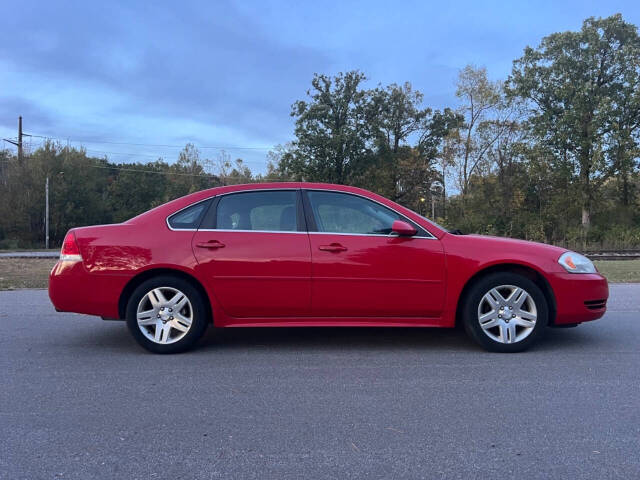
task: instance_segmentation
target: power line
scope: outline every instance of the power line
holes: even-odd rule
[[[139,153],[119,152],[102,151],[100,150],[86,149],[87,152],[100,153],[110,155],[136,156],[156,158],[162,158],[162,155],[150,154]]]
[[[160,171],[149,170],[105,165],[99,165],[88,163],[83,166],[94,168],[113,170],[141,173],[146,173],[164,175],[168,175],[187,176],[194,177],[215,178],[220,176],[214,173],[196,174],[186,173],[182,172]],[[241,175],[236,175],[224,175],[225,177],[234,178],[245,178]],[[15,161],[9,160],[0,160],[0,163],[16,163]]]
[[[60,142],[74,143],[84,147],[83,143],[96,144],[125,145],[130,146],[156,147],[177,148],[184,148],[184,145],[158,144],[134,143],[125,142],[99,141],[91,141],[73,140],[55,137],[32,134],[31,137],[47,140],[56,140]],[[157,159],[166,157],[166,155],[153,154],[133,152],[116,152],[93,149],[85,149],[88,152],[110,155],[115,155],[137,157],[144,157]],[[194,145],[198,149],[215,149],[223,151],[226,150],[240,150],[271,151],[273,147],[224,146],[206,146]],[[244,164],[251,164],[261,166],[265,165],[262,161],[242,159]]]
[[[136,153],[128,152],[116,152],[104,151],[100,150],[86,149],[87,152],[97,153],[101,153],[107,155],[114,155],[131,156],[135,157],[137,156],[142,157],[146,157],[158,159],[162,158],[162,159],[166,158],[164,156],[155,154]],[[251,160],[241,159],[243,164],[248,164],[263,165],[263,162],[256,160]]]
[[[79,140],[70,140],[73,143],[104,144],[120,145],[133,146],[161,147],[168,148],[184,148],[185,145],[162,144],[142,143],[121,142],[107,141]],[[193,145],[199,149],[235,150],[257,150],[270,151],[275,147],[261,147],[239,146],[229,145],[225,146],[219,145]],[[34,137],[61,141],[65,141],[68,139],[55,137],[38,135],[31,135]]]
[[[88,164],[89,167],[96,168],[115,170],[134,172],[143,173],[147,173],[165,175],[177,175],[184,176],[205,177],[210,178],[218,176],[213,174],[194,174],[178,172],[161,171],[157,171],[140,169],[135,169],[123,167],[109,166],[98,165],[92,164]]]
[[[91,141],[73,140],[49,136],[33,134],[24,134],[21,130],[22,117],[20,117],[19,128],[19,143],[8,139],[4,139],[8,142],[19,146],[19,158],[21,157],[22,151],[22,136],[43,139],[39,147],[47,140],[56,140],[59,142],[66,142],[69,149],[69,143],[76,143],[83,147],[83,143],[137,146],[148,147],[184,148],[184,145],[161,144],[154,144],[123,142],[105,141]],[[116,155],[131,157],[140,157],[153,158],[158,160],[166,158],[162,155],[135,152],[116,152],[92,149],[85,149],[86,152],[90,152],[95,154]],[[195,145],[197,149],[240,150],[272,150],[272,147],[227,146],[215,146],[207,145],[201,146]],[[175,175],[201,176],[206,177],[211,176],[208,174],[203,175],[172,172],[157,172],[153,171],[127,168],[90,165],[89,166],[97,168],[109,168],[126,171]],[[246,160],[242,159],[242,164],[249,165],[264,166],[264,162],[256,160]]]

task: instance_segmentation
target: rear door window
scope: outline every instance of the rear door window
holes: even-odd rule
[[[293,190],[285,190],[281,191],[258,191],[237,193],[220,196],[215,217],[215,226],[205,227],[223,230],[284,232],[298,231],[297,210],[297,192]]]

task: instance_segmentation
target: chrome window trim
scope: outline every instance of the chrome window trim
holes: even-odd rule
[[[268,233],[289,234],[330,235],[353,236],[384,237],[382,238],[402,238],[398,235],[388,234],[370,234],[348,233],[319,232],[297,231],[262,230],[245,230],[223,229],[199,229],[196,231],[235,233]],[[405,238],[428,239],[432,239],[432,237],[417,236],[405,237]]]
[[[417,223],[394,209],[378,201],[361,194],[339,190],[297,187],[287,187],[283,188],[276,188],[252,189],[221,193],[193,203],[184,207],[179,210],[172,213],[165,218],[166,225],[172,231],[195,231],[220,232],[257,233],[313,234],[328,235],[359,236],[385,237],[392,238],[397,237],[397,235],[387,234],[372,234],[350,233],[326,232],[315,232],[305,231],[253,230],[213,229],[173,228],[169,223],[169,218],[186,209],[203,202],[211,200],[218,197],[234,194],[267,191],[287,191],[291,190],[314,191],[340,193],[360,197],[380,205],[390,210],[411,223]],[[413,236],[405,238],[436,240],[438,239],[424,227],[420,227],[431,236]]]
[[[419,236],[418,235],[412,236],[402,236],[395,234],[372,234],[350,233],[324,232],[306,232],[310,235],[318,234],[319,235],[328,235],[351,236],[361,236],[372,237],[395,238],[402,238],[423,239],[427,239],[432,240],[437,238],[433,237]]]
[[[298,187],[285,187],[281,188],[262,188],[242,190],[235,191],[231,192],[227,192],[216,195],[217,196],[222,196],[234,194],[247,193],[259,192],[266,191],[289,191],[294,190],[296,191],[301,189]],[[259,186],[259,183],[255,184]]]
[[[373,202],[392,211],[398,215],[411,223],[417,224],[417,222],[408,218],[408,217],[385,204],[361,194],[330,189],[304,188],[303,186],[302,190],[308,191],[329,192],[338,193],[360,197]],[[325,232],[307,232],[310,234],[325,234],[338,235],[361,236],[372,236],[393,237],[398,235],[386,234],[371,234],[349,233]],[[420,226],[423,230],[429,234],[429,236],[412,236],[407,238],[427,239],[434,240],[438,239],[424,227]]]
[[[284,188],[267,188],[259,189],[261,188],[242,190],[229,192],[213,195],[202,200],[195,202],[184,207],[179,210],[172,213],[165,218],[165,221],[168,228],[173,231],[222,231],[245,232],[290,233],[309,233],[306,231],[302,232],[282,231],[252,230],[240,230],[206,229],[180,228],[173,228],[169,223],[169,218],[191,207],[203,202],[211,200],[218,197],[235,194],[268,191],[295,191],[302,190],[298,187],[286,187]]]
[[[199,229],[196,231],[213,232],[223,232],[227,233],[231,232],[244,233],[272,233],[293,234],[307,234],[310,232],[304,231],[292,231],[270,230],[257,230],[223,229]]]

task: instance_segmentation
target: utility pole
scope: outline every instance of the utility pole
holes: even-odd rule
[[[443,218],[446,219],[446,164],[446,160],[443,155],[442,162],[442,208]]]
[[[46,177],[45,192],[45,200],[46,204],[45,205],[45,248],[49,250],[49,176]]]
[[[7,142],[17,146],[18,152],[18,161],[22,164],[23,158],[23,136],[31,136],[23,133],[22,124],[22,116],[19,116],[18,123],[18,133],[17,142],[10,139],[3,139]]]
[[[18,148],[18,161],[21,163],[23,159],[23,141],[22,120],[22,116],[19,116],[18,127],[18,140],[17,144]]]

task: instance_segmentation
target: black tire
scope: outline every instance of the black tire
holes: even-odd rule
[[[471,286],[461,304],[461,318],[467,334],[476,342],[488,351],[504,353],[520,352],[526,350],[542,336],[548,323],[549,313],[547,300],[540,288],[531,280],[519,274],[506,272],[496,272],[480,278]],[[482,327],[479,320],[479,309],[484,296],[492,289],[500,286],[512,286],[519,287],[526,291],[534,302],[537,316],[535,324],[526,337],[513,343],[502,343],[491,338]],[[490,333],[499,331],[501,327],[497,326],[495,330],[489,329]],[[519,328],[521,332],[523,327],[512,327]]]
[[[145,281],[135,289],[129,299],[126,309],[126,322],[129,330],[135,339],[142,347],[151,352],[161,354],[170,354],[183,352],[192,348],[204,333],[211,321],[205,301],[201,293],[189,282],[181,278],[169,275],[161,275]],[[138,306],[145,295],[155,289],[164,287],[175,289],[183,293],[188,299],[192,316],[191,324],[187,332],[178,340],[171,343],[158,343],[146,337],[138,325],[137,316]]]

